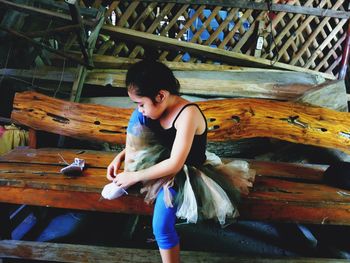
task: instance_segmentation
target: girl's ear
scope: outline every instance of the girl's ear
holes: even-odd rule
[[[167,95],[167,91],[163,90],[160,90],[157,96],[156,97],[156,102],[159,103],[163,101],[166,97]]]

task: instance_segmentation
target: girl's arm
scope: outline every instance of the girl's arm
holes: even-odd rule
[[[196,107],[187,107],[180,115],[176,122],[176,127],[177,131],[170,157],[146,169],[135,172],[125,172],[118,174],[115,180],[118,186],[127,187],[140,181],[155,179],[171,175],[174,175],[181,170],[185,162],[190,151],[195,134],[204,122],[202,115]]]

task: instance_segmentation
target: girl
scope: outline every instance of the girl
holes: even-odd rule
[[[227,217],[235,218],[238,214],[232,203],[236,203],[240,190],[245,192],[255,174],[248,169],[246,163],[237,168],[231,165],[213,165],[213,162],[208,163],[206,154],[207,126],[205,117],[198,106],[179,96],[179,83],[169,68],[160,62],[152,61],[142,61],[133,65],[127,72],[126,81],[129,98],[137,104],[137,108],[131,116],[128,127],[126,148],[116,156],[107,169],[107,178],[123,189],[125,189],[138,182],[143,182],[145,186],[142,190],[147,192],[145,200],[149,202],[155,201],[154,213],[152,222],[153,230],[163,262],[179,262],[179,239],[175,229],[176,216],[186,219],[190,222],[196,222],[198,217],[207,218],[217,218],[222,225]],[[117,174],[118,169],[125,160],[124,172]]]

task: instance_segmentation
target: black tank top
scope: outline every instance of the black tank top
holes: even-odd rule
[[[176,136],[177,131],[175,127],[175,123],[178,118],[184,109],[189,106],[196,106],[200,111],[205,121],[206,125],[205,131],[199,135],[195,135],[193,141],[190,151],[186,160],[186,164],[191,165],[200,165],[204,163],[206,159],[205,150],[206,152],[207,136],[207,124],[206,119],[203,113],[197,104],[191,103],[185,105],[179,112],[175,118],[172,124],[171,128],[167,129],[162,128],[159,123],[159,137],[162,144],[166,147],[171,150]]]

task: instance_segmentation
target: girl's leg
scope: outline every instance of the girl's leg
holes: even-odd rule
[[[179,254],[180,250],[179,245],[179,239],[175,229],[176,214],[177,206],[171,207],[166,207],[164,201],[164,193],[162,188],[157,196],[154,209],[153,222],[153,232],[160,250],[161,257],[163,262],[172,262],[179,262]],[[175,198],[176,191],[170,188],[171,193]]]
[[[170,249],[159,249],[162,260],[163,263],[179,263],[180,261],[180,247],[178,243],[176,246]]]

